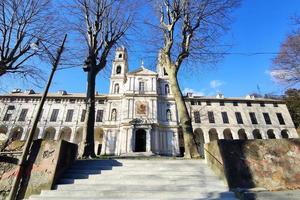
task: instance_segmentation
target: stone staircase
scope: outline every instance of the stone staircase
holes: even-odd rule
[[[213,199],[232,200],[236,199],[234,193],[229,191],[222,181],[218,179],[202,160],[183,160],[161,159],[142,160],[132,159],[119,159],[115,160],[78,160],[64,175],[60,180],[55,190],[47,191],[42,191],[40,195],[34,195],[29,198],[31,200],[74,200],[78,199],[85,200],[108,199],[129,199],[133,200],[142,199],[147,200],[152,199],[171,200],[196,200]]]

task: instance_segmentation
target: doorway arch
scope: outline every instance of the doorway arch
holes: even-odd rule
[[[135,152],[146,152],[146,131],[143,129],[138,129],[135,133]]]

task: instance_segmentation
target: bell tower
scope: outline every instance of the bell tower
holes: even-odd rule
[[[128,71],[128,61],[127,52],[126,48],[122,46],[116,49],[115,56],[112,65],[112,69],[110,81],[110,94],[119,94],[123,93],[124,84],[126,80],[126,74]]]
[[[167,74],[164,67],[163,68],[162,58],[162,54],[163,53],[159,52],[158,59],[157,69],[158,77],[160,78],[164,78],[162,79],[167,78],[168,78]]]

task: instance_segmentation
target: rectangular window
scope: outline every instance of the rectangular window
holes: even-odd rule
[[[15,108],[15,107],[11,105],[10,107],[9,105],[5,115],[3,119],[3,121],[9,121],[11,118],[13,112]]]
[[[83,122],[85,121],[86,110],[84,110],[86,109],[82,110],[81,117],[80,121]]]
[[[277,103],[273,103],[274,108],[275,107],[278,107],[278,104]]]
[[[249,114],[252,124],[258,124],[256,116],[254,112],[250,112]]]
[[[143,93],[145,92],[144,88],[145,90],[144,86],[144,82],[139,82],[139,93]]]
[[[238,102],[233,102],[233,106],[238,106]]]
[[[197,101],[197,105],[201,105],[201,102],[199,101]]]
[[[263,116],[265,120],[266,124],[272,124],[271,121],[270,117],[268,113],[263,113]]]
[[[102,122],[103,120],[103,110],[97,110],[96,118],[96,122]]]
[[[19,117],[18,121],[25,121],[26,116],[28,112],[28,109],[22,109]]]
[[[104,100],[98,100],[99,105],[100,104],[104,104]]]
[[[228,112],[223,112],[221,113],[222,115],[223,123],[226,124],[230,123],[229,122],[229,119],[227,113]]]
[[[73,104],[77,101],[75,99],[71,99],[68,101],[72,104]]]
[[[276,113],[278,120],[280,125],[285,125],[285,122],[283,117],[281,113]]]
[[[261,102],[260,105],[261,107],[265,107],[265,103],[263,102]]]
[[[68,109],[70,110],[67,110],[66,120],[64,121],[68,122],[71,122],[73,117],[74,110],[72,109]]]
[[[225,106],[225,104],[222,100],[220,103],[220,106]]]
[[[195,123],[201,123],[200,115],[199,111],[195,111],[194,113],[194,117]]]
[[[57,119],[59,111],[59,109],[53,109],[50,119],[50,122],[55,122]]]
[[[207,101],[206,104],[207,106],[211,106],[211,102],[209,101]]]
[[[252,106],[251,102],[246,102],[247,106],[250,107]]]
[[[193,101],[191,101],[191,105],[195,105],[195,102]]]
[[[209,123],[215,123],[214,113],[210,111],[209,110],[208,115]]]
[[[236,119],[238,124],[243,124],[243,120],[240,112],[235,112]]]

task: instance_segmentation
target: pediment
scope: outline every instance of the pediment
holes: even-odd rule
[[[157,73],[148,69],[144,68],[145,67],[141,67],[137,69],[128,73],[130,75],[157,75]]]

